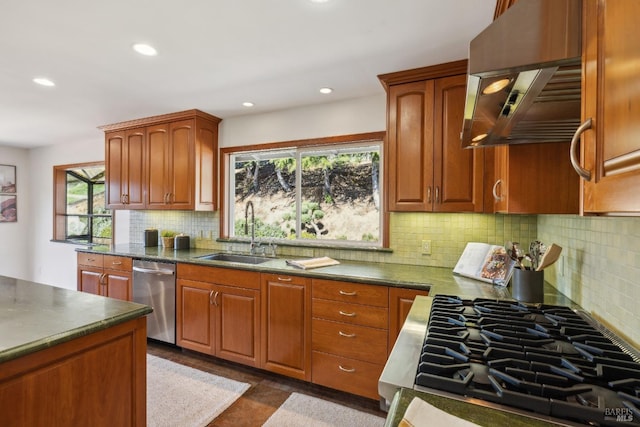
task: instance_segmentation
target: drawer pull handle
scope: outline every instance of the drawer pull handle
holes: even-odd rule
[[[340,295],[349,296],[355,296],[358,294],[355,291],[351,292],[340,290],[339,293]]]
[[[120,261],[116,261],[112,262],[112,265],[122,265],[122,262]]]
[[[341,371],[349,373],[352,373],[356,371],[356,369],[354,368],[346,368],[341,365],[338,365],[338,367]]]
[[[93,258],[92,258],[87,258],[88,263],[89,262],[93,262],[97,260]]]
[[[347,333],[340,331],[339,330],[339,335],[343,337],[352,338],[356,337],[356,334],[354,333]]]
[[[339,314],[343,316],[350,317],[355,317],[356,315],[356,313],[354,312],[348,313],[350,312],[345,312],[341,310],[339,310]]]
[[[292,278],[288,277],[290,278],[285,278],[277,277],[278,281],[288,282],[292,281]]]

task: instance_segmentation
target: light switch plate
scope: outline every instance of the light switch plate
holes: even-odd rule
[[[431,255],[431,240],[422,240],[422,254],[425,255]]]

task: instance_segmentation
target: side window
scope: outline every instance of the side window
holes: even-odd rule
[[[99,163],[92,163],[56,166],[54,168],[54,205],[55,211],[53,240],[82,244],[112,244],[112,212],[106,208],[105,199],[105,171],[104,162]]]

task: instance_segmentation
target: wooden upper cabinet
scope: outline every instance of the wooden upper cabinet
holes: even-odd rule
[[[386,158],[388,175],[388,206],[390,211],[400,211],[481,212],[483,207],[482,192],[484,153],[478,150],[463,150],[460,140],[466,88],[466,70],[467,60],[379,76],[388,93],[387,140]]]
[[[583,120],[591,119],[592,127],[583,133],[581,146],[582,158],[577,167],[583,168],[582,193],[583,214],[640,214],[640,198],[637,193],[640,186],[640,128],[637,121],[640,116],[640,97],[637,68],[632,66],[640,61],[640,39],[631,35],[637,32],[637,17],[640,12],[640,2],[620,0],[583,1],[583,75]]]
[[[141,209],[170,209],[211,211],[217,209],[217,170],[218,126],[220,119],[197,110],[190,110],[184,112],[152,117],[100,127],[106,132],[106,152],[107,174],[108,201],[110,208]],[[135,144],[128,148],[126,139],[135,137]]]
[[[579,214],[579,179],[571,167],[569,156],[569,143],[542,143],[540,144],[520,144],[474,149],[487,151],[487,170],[494,170],[494,179],[486,181],[486,192],[491,198],[485,207],[487,212],[523,214]],[[489,165],[492,160],[493,168]]]
[[[144,208],[145,137],[145,128],[139,128],[120,131],[106,132],[105,139],[106,179],[107,204],[111,209],[124,208],[131,209]]]

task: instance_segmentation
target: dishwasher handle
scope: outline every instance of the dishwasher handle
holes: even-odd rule
[[[174,275],[175,273],[174,271],[166,269],[153,269],[145,268],[134,266],[133,271],[137,272],[153,274],[160,275]]]

